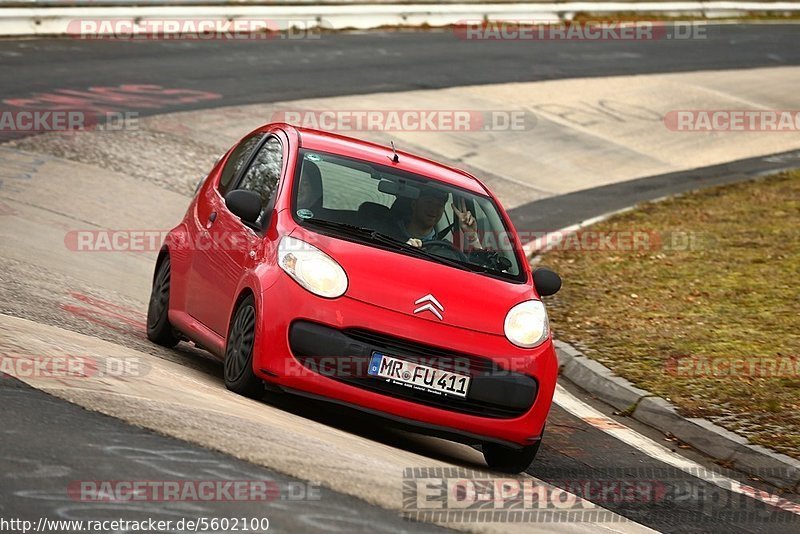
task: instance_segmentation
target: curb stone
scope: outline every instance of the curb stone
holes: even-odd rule
[[[688,418],[679,414],[675,406],[664,399],[632,385],[629,381],[614,374],[611,370],[594,360],[589,359],[574,347],[562,341],[555,342],[561,376],[617,409],[628,412],[632,418],[666,434],[670,434],[716,460],[728,463],[733,468],[767,481],[776,486],[794,491],[800,490],[800,461],[783,454],[771,451],[762,446],[750,444],[747,439],[701,418]]]
[[[601,364],[584,356],[580,355],[574,357],[569,363],[564,366],[563,375],[589,392],[602,398],[609,404],[618,410],[625,412],[633,411],[637,405],[649,392],[637,388],[625,379],[615,375],[607,368]]]

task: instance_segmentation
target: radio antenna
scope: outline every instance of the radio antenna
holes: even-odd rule
[[[389,158],[393,163],[399,163],[399,157],[396,150],[394,141],[391,141],[391,146],[393,154],[393,156]]]

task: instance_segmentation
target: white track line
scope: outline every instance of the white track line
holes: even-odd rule
[[[724,489],[750,497],[766,504],[800,516],[800,505],[781,497],[739,482],[720,474],[676,453],[662,445],[609,417],[579,399],[561,386],[557,385],[554,402],[568,412],[600,430],[633,447],[657,460]],[[705,477],[698,477],[698,473],[706,473]]]
[[[634,207],[628,207],[622,209],[609,212],[585,220],[577,224],[572,225],[550,232],[545,232],[540,236],[523,245],[523,251],[532,263],[537,263],[540,255],[554,248],[565,238],[584,228],[603,221],[608,218],[615,215],[631,211]]]

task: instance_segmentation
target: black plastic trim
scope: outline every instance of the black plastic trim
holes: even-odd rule
[[[290,326],[289,337],[291,351],[301,365],[319,374],[363,389],[433,407],[471,415],[501,419],[518,417],[531,409],[538,392],[538,383],[534,377],[505,369],[489,359],[422,344],[362,329],[341,330],[306,321],[296,321]],[[453,395],[440,395],[395,384],[369,375],[367,369],[372,355],[375,351],[408,361],[471,376],[471,385],[466,398]]]
[[[536,443],[541,440],[541,436],[532,436],[526,439],[527,444],[523,445],[513,442],[492,437],[484,436],[457,429],[422,422],[382,412],[347,402],[292,388],[280,387],[281,390],[287,393],[333,404],[361,412],[389,421],[401,429],[417,433],[440,438],[468,445],[481,445],[485,443],[493,443],[517,450]]]

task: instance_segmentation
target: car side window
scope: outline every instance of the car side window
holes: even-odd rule
[[[239,173],[242,168],[248,161],[252,152],[263,138],[263,134],[257,133],[242,140],[233,150],[222,171],[219,183],[219,192],[224,197],[231,187],[235,178]]]
[[[240,183],[237,189],[244,189],[256,192],[260,195],[262,203],[262,210],[267,209],[277,189],[281,175],[283,162],[283,152],[281,142],[275,137],[269,137],[258,151],[246,173]]]

